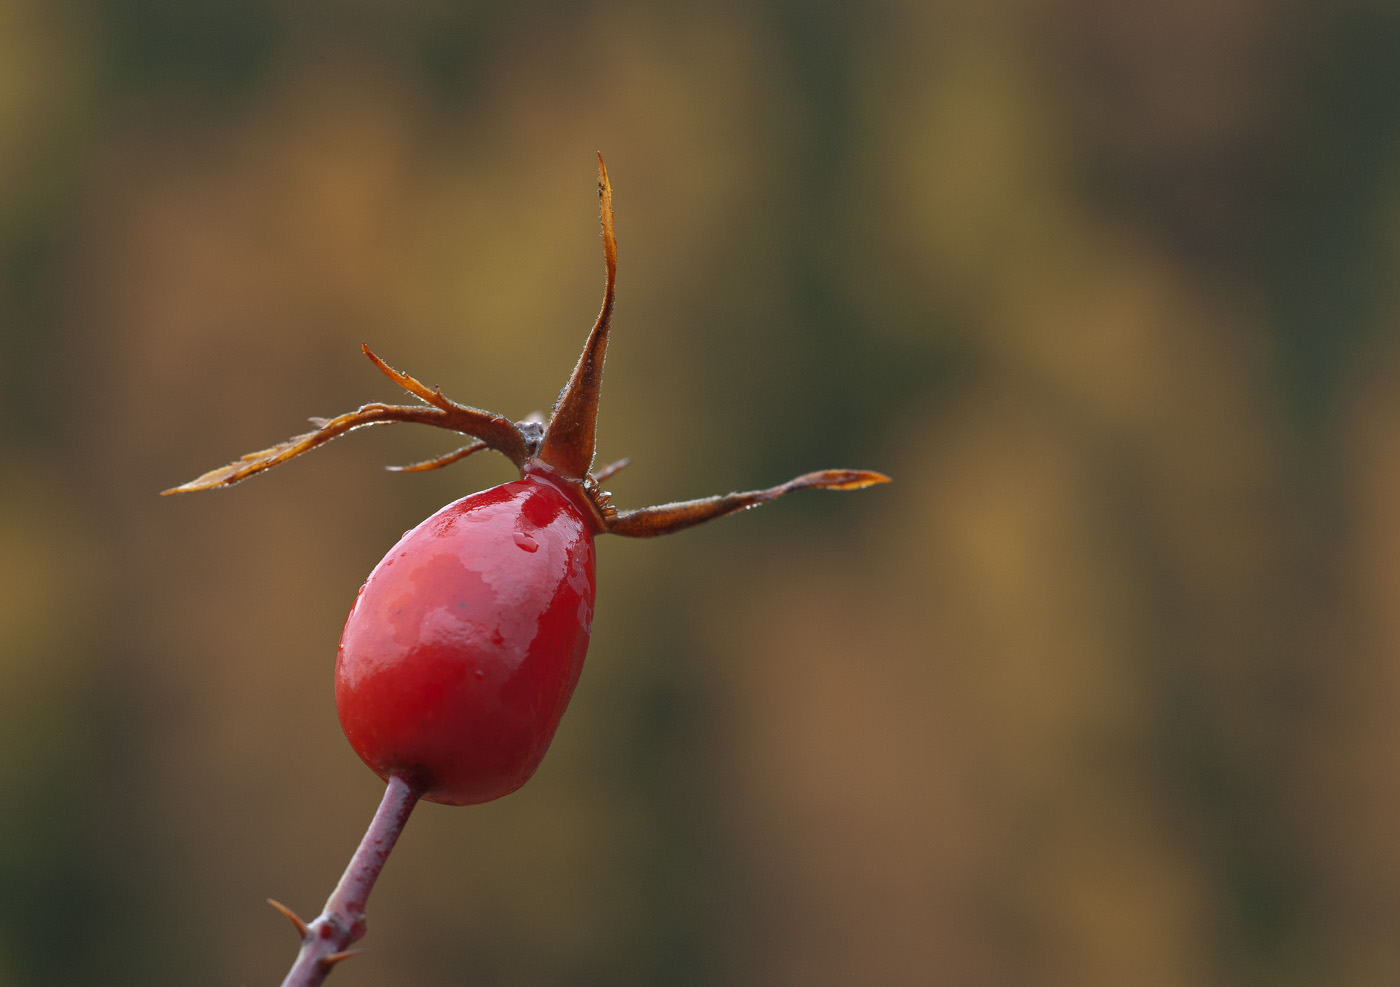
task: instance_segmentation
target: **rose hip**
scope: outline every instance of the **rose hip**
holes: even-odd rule
[[[615,296],[616,258],[610,183],[600,155],[599,190],[606,273],[603,305],[585,347],[547,421],[510,419],[452,401],[362,349],[380,370],[422,402],[417,406],[370,404],[332,419],[312,419],[317,429],[243,458],[165,493],[197,491],[232,485],[362,426],[411,421],[462,433],[473,440],[453,453],[400,469],[417,471],[441,468],[485,448],[501,452],[519,468],[522,478],[466,497],[446,506],[403,536],[369,575],[347,618],[337,657],[334,693],[343,730],[355,751],[388,785],[385,801],[321,917],[308,925],[280,904],[304,937],[301,954],[283,985],[317,984],[363,933],[363,903],[414,802],[421,798],[449,804],[477,804],[509,794],[530,778],[543,758],[578,681],[590,637],[595,593],[594,536],[604,534],[648,537],[671,533],[804,489],[854,490],[889,480],[865,469],[811,472],[775,487],[619,512],[600,484],[628,463],[626,459],[591,473],[603,366]]]

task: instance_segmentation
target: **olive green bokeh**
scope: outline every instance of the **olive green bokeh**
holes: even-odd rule
[[[498,804],[417,811],[370,905],[369,953],[335,973],[349,983],[508,985],[1379,984],[1400,980],[1400,716],[1400,298],[1400,7],[1355,1],[1313,10],[1275,0],[1159,5],[928,2],[647,4],[0,0],[0,985],[273,983],[293,957],[294,938],[263,897],[315,912],[375,807],[378,784],[339,736],[329,687],[335,640],[358,583],[399,533],[448,500],[510,476],[485,456],[421,477],[379,470],[446,451],[442,436],[403,426],[358,435],[226,493],[162,500],[157,491],[388,391],[358,344],[458,399],[519,417],[550,405],[596,312],[602,279],[592,153],[603,150],[615,183],[620,278],[598,454],[635,462],[609,484],[620,507],[771,484],[827,465],[882,469],[896,484],[850,495],[800,494],[755,514],[653,544],[603,540],[593,651],[572,708],[537,778]]]

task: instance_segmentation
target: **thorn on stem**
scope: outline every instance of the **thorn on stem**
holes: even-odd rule
[[[363,953],[364,949],[353,949],[336,952],[322,957],[318,961],[319,965],[328,970],[337,964],[351,957]]]
[[[274,899],[268,898],[266,902],[286,917],[292,922],[298,933],[304,939],[308,934],[309,930],[307,924],[293,911],[285,905]]]

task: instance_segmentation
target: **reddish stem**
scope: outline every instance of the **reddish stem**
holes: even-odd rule
[[[401,777],[395,775],[390,777],[382,802],[340,881],[328,899],[321,915],[306,926],[299,955],[283,982],[282,987],[318,987],[339,961],[353,954],[346,949],[365,934],[365,908],[368,896],[420,795],[420,789]]]

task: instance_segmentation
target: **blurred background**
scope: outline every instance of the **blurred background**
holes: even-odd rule
[[[340,736],[330,690],[336,640],[356,587],[400,533],[449,500],[512,476],[500,456],[407,477],[380,469],[452,449],[452,436],[410,426],[370,430],[231,491],[162,500],[156,492],[367,401],[403,398],[358,354],[359,341],[457,399],[519,417],[552,403],[597,312],[602,280],[593,153],[603,150],[615,183],[620,275],[599,458],[636,457],[610,485],[622,507],[767,485],[818,467],[877,467],[897,482],[854,495],[809,494],[656,543],[602,539],[593,653],[544,767],[520,793],[481,808],[420,807],[371,902],[368,954],[337,970],[336,985],[1383,985],[1400,974],[1400,4],[1239,0],[1142,5],[1086,0],[636,3],[204,0],[0,0],[0,985],[274,984],[292,960],[295,936],[263,898],[317,912],[383,790]]]

